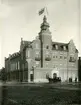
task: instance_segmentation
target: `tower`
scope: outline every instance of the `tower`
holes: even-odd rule
[[[39,36],[41,43],[41,67],[43,67],[43,64],[45,63],[43,63],[45,59],[46,59],[44,55],[49,56],[52,48],[52,44],[51,33],[49,30],[49,26],[50,28],[48,21],[47,23],[47,19],[45,15],[43,19],[43,24],[42,22],[40,29],[41,27],[41,30],[39,34]],[[49,58],[49,57],[48,56],[48,58]]]

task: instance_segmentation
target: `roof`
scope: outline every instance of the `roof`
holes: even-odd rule
[[[52,49],[55,50],[56,50],[55,46],[56,45],[58,45],[58,49],[57,50],[61,50],[62,51],[63,50],[63,46],[66,46],[66,50],[65,51],[69,50],[68,49],[68,43],[62,43],[56,42],[52,42]]]
[[[20,50],[19,52],[15,52],[15,53],[9,55],[9,57],[4,60],[8,60],[10,57],[10,59],[20,56]]]
[[[68,51],[68,44],[70,43],[62,43],[56,42],[52,42],[52,50],[57,50],[64,51]],[[58,45],[58,49],[55,48],[55,45]],[[66,46],[66,50],[63,49],[63,46]],[[77,48],[75,52],[78,53],[78,52]]]
[[[27,47],[31,47],[31,43],[33,42],[30,41],[23,41],[24,46],[23,50],[24,49]]]
[[[24,42],[22,43],[26,45],[31,43],[31,41],[22,41]]]

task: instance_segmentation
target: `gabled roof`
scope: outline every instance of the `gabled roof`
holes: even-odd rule
[[[31,43],[33,42],[30,41],[23,41],[24,46],[23,50],[24,49],[27,47],[31,47]]]
[[[76,53],[78,53],[79,52],[76,48]]]
[[[23,41],[24,44],[27,45],[31,43],[31,41]]]

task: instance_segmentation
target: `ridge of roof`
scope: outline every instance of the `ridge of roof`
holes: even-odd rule
[[[9,54],[9,57],[6,58],[5,56],[6,61],[7,60],[10,58],[13,58],[20,55],[20,51],[16,52],[12,54]]]
[[[30,41],[24,41],[26,40],[22,41],[25,43],[23,44],[30,44],[32,42]]]
[[[56,42],[52,42],[52,44],[64,45],[68,45],[68,43]]]

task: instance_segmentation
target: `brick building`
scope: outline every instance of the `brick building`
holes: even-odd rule
[[[71,79],[72,77],[72,81],[74,81],[76,77],[78,80],[78,51],[75,46],[73,40],[70,40],[69,43],[65,43],[53,42],[52,39],[51,33],[49,29],[49,23],[47,21],[46,15],[45,17],[44,15],[43,22],[40,27],[41,29],[38,35],[35,40],[31,41],[23,41],[25,40],[21,39],[20,51],[11,55],[7,58],[5,58],[5,68],[7,72],[7,80],[16,80],[20,81],[37,82],[48,82],[48,79],[45,77],[49,76],[52,79],[55,74],[58,77],[60,77],[62,81],[68,81],[70,77]]]

